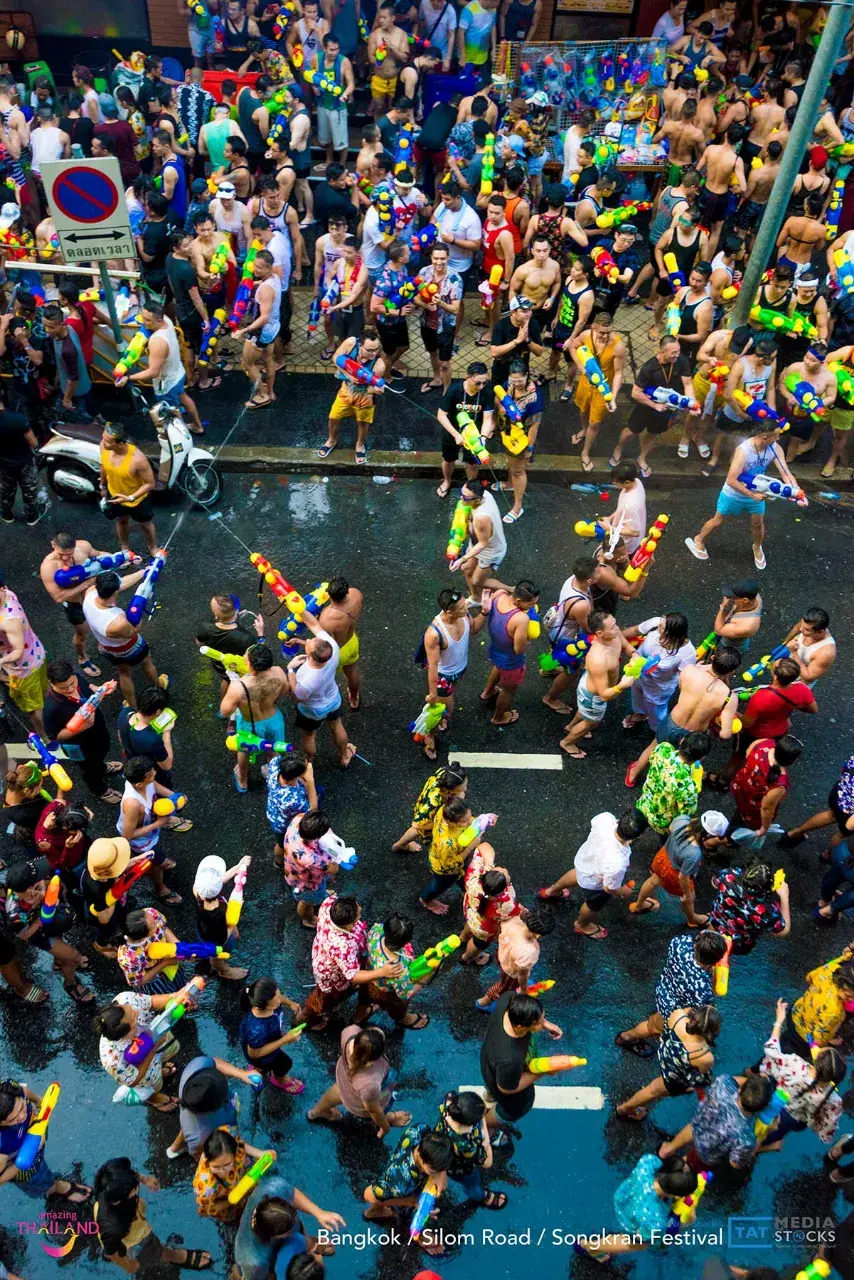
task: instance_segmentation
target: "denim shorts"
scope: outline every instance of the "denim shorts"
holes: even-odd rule
[[[240,710],[238,710],[235,719],[236,726],[238,733],[242,732],[255,734],[262,739],[268,739],[274,741],[285,740],[285,722],[281,710],[277,710],[272,717],[264,720],[257,720],[253,723],[245,718]]]
[[[322,883],[317,889],[312,889],[292,890],[295,902],[317,907],[323,903],[328,895],[327,882],[325,877]]]

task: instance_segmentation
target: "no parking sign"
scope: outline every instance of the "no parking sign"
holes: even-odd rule
[[[135,256],[135,247],[131,233],[118,160],[114,157],[50,162],[42,164],[42,177],[50,209],[66,261],[97,260]]]

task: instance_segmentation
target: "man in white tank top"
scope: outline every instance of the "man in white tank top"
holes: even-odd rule
[[[587,632],[587,624],[592,608],[590,590],[601,570],[594,557],[582,556],[574,562],[572,575],[564,582],[560,593],[555,623],[549,628],[549,637],[553,647],[552,656],[561,661],[560,655],[565,653],[567,643],[575,639],[578,634]],[[542,701],[547,707],[561,714],[575,715],[574,709],[561,700],[561,696],[571,684],[572,676],[569,667],[561,666]]]
[[[164,884],[164,852],[158,847],[161,828],[173,825],[174,819],[167,816],[159,817],[152,810],[157,797],[167,797],[170,793],[167,787],[155,781],[155,768],[149,757],[135,757],[127,761],[124,771],[125,783],[117,824],[118,835],[128,842],[134,857],[144,853],[153,861],[147,873],[153,883],[155,897],[166,905],[179,905],[183,898]],[[161,970],[171,966],[169,958],[156,963]]]
[[[146,354],[148,364],[136,372],[130,373],[116,383],[121,387],[131,382],[151,383],[155,394],[159,399],[176,408],[183,407],[189,416],[188,428],[194,435],[203,435],[204,429],[195,403],[185,390],[186,372],[182,360],[180,346],[174,324],[165,314],[163,305],[149,298],[141,308],[141,325],[151,333]]]
[[[425,701],[429,706],[441,702],[445,709],[444,719],[446,724],[453,710],[455,687],[467,669],[471,636],[477,634],[486,624],[488,614],[482,609],[476,618],[469,618],[466,597],[459,591],[447,588],[439,593],[438,600],[440,611],[426,629],[424,637],[428,690]],[[432,732],[425,735],[423,745],[424,755],[431,760],[437,759],[435,736]]]
[[[84,596],[82,603],[84,616],[101,654],[113,664],[125,700],[134,710],[137,706],[132,675],[134,667],[141,666],[143,675],[150,684],[168,688],[168,676],[159,676],[150,655],[148,644],[117,602],[119,592],[137,584],[145,574],[143,569],[126,576],[123,580],[114,570],[100,573]]]
[[[829,630],[830,615],[823,609],[816,606],[806,611],[785,642],[801,669],[801,679],[811,687],[819,677],[828,672],[835,661],[837,652],[836,643]]]
[[[59,128],[55,114],[51,107],[40,107],[36,119],[39,125],[31,131],[30,140],[32,155],[31,168],[34,175],[41,177],[41,166],[46,162],[71,158],[71,145],[69,135]]]
[[[460,495],[472,508],[469,536],[469,545],[465,554],[450,568],[462,570],[469,590],[470,603],[479,605],[483,586],[495,575],[506,554],[507,544],[500,511],[487,480],[466,480]]]

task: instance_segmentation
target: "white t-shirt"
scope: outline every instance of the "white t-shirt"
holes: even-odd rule
[[[460,210],[450,209],[440,202],[432,218],[438,227],[444,227],[459,239],[481,242],[483,228],[477,212],[463,200]],[[447,246],[449,253],[449,268],[459,273],[467,270],[471,265],[476,251],[464,250],[458,245],[452,244]]]
[[[387,257],[385,249],[380,244],[382,234],[380,227],[377,209],[373,206],[366,211],[363,224],[361,253],[363,262],[368,271],[380,271],[385,264]]]
[[[670,45],[674,44],[685,35],[684,19],[677,21],[673,19],[668,9],[657,21],[653,30],[653,38],[666,38]]]
[[[267,251],[273,255],[274,267],[282,267],[282,287],[285,291],[289,286],[292,267],[292,254],[290,237],[276,230],[272,235],[270,240],[266,246]]]
[[[658,634],[661,616],[654,617],[637,624],[639,631],[644,638],[637,651],[644,658],[657,657],[661,660],[640,679],[643,690],[650,700],[659,703],[666,702],[675,690],[678,683],[679,675],[683,668],[697,662],[696,647],[687,639],[676,652],[667,651],[661,644]]]
[[[431,45],[441,50],[443,57],[447,57],[449,45],[452,41],[457,27],[457,15],[454,5],[451,1],[437,9],[427,0],[421,0],[419,11],[420,26],[422,36],[429,39]]]
[[[630,490],[622,489],[617,502],[615,517],[617,522],[622,519],[626,527],[641,531],[638,536],[629,537],[623,536],[628,553],[632,556],[639,546],[647,531],[647,509],[645,489],[641,480],[637,479]]]
[[[576,130],[576,126],[572,126],[567,129],[564,141],[564,164],[562,178],[563,182],[568,182],[572,174],[577,172],[578,160],[578,155],[584,135]]]
[[[326,640],[332,647],[333,651],[331,658],[321,667],[310,666],[308,660],[297,669],[296,694],[299,710],[318,720],[341,705],[341,695],[337,682],[337,670],[340,647],[331,635],[324,631],[318,631],[314,638]]]
[[[609,812],[603,812],[593,817],[588,838],[579,849],[574,861],[579,887],[589,890],[603,889],[613,891],[621,886],[631,858],[631,847],[620,840],[617,834],[617,818]]]

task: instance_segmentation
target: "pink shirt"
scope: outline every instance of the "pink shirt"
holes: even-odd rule
[[[336,899],[333,894],[319,906],[317,928],[312,949],[312,965],[315,981],[321,992],[328,993],[346,990],[355,974],[361,969],[360,959],[365,950],[367,929],[366,923],[360,920],[350,932],[340,928],[331,921],[329,913]]]
[[[4,628],[0,626],[0,659],[4,659],[3,664],[3,672],[19,680],[37,670],[45,662],[45,651],[41,642],[32,629],[16,594],[7,587],[2,605],[0,605],[0,625],[11,619],[19,619],[23,625],[24,651],[23,656],[17,661],[11,663],[5,662],[5,655],[12,651],[12,645]]]
[[[525,972],[530,973],[540,958],[540,944],[536,939],[530,936],[526,927],[520,918],[516,917],[505,921],[502,925],[498,943],[498,958],[501,969],[510,977],[517,979]]]

